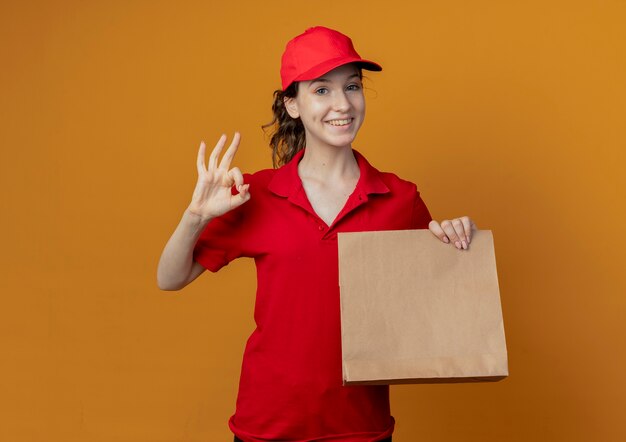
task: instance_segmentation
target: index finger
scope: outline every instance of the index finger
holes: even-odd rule
[[[236,152],[239,144],[240,138],[240,132],[235,132],[233,139],[230,145],[224,155],[220,163],[219,168],[224,170],[228,170]]]
[[[219,139],[216,145],[209,156],[208,169],[211,170],[215,169],[217,165],[218,159],[226,139],[226,135],[222,134]]]

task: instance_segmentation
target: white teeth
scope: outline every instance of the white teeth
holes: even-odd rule
[[[341,126],[346,125],[350,123],[351,119],[344,119],[342,120],[332,120],[328,121],[328,123],[334,126]]]

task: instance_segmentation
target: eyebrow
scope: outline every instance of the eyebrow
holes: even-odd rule
[[[312,80],[311,85],[312,85],[317,82],[329,82],[331,81],[325,78],[322,77]],[[360,76],[356,73],[348,77],[347,80],[349,80],[355,77],[359,77]]]

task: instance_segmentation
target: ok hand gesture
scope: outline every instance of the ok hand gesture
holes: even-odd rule
[[[203,219],[211,219],[221,215],[241,205],[250,199],[250,195],[248,191],[249,184],[244,184],[242,172],[237,167],[229,168],[238,147],[240,139],[240,133],[236,131],[233,139],[218,166],[218,159],[227,139],[226,135],[222,135],[209,156],[208,165],[205,167],[205,156],[206,146],[203,140],[200,145],[197,158],[198,180],[188,210]],[[236,195],[232,195],[231,189],[234,184],[239,193]]]

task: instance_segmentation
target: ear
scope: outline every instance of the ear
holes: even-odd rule
[[[289,115],[294,119],[298,118],[299,117],[299,113],[297,104],[295,98],[291,97],[284,97],[283,101],[286,109]]]

